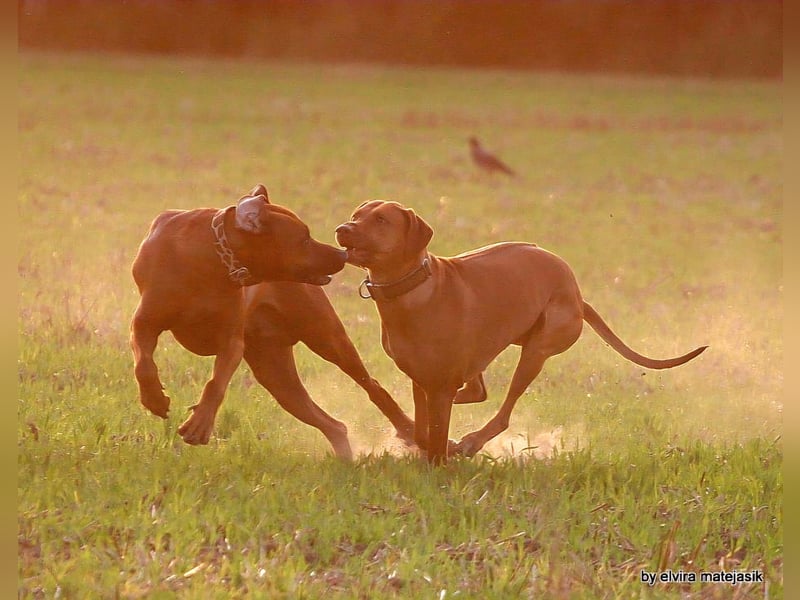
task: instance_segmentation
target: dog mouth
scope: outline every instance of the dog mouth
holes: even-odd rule
[[[358,248],[351,246],[347,245],[343,247],[347,254],[346,263],[356,266],[362,266],[364,258],[363,253]]]
[[[365,268],[371,263],[375,251],[363,246],[365,240],[363,240],[350,229],[341,226],[336,233],[336,239],[338,244],[343,248],[347,255],[345,262],[356,267]]]

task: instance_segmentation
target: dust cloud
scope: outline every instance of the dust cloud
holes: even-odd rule
[[[532,436],[526,432],[515,432],[507,431],[502,433],[487,443],[479,453],[497,459],[506,458],[523,459],[530,458],[538,460],[543,460],[551,457],[565,447],[564,432],[563,427],[556,427],[550,430],[540,432]],[[351,442],[355,457],[379,456],[386,454],[397,457],[416,456],[421,456],[421,452],[417,449],[408,446],[395,436],[393,432],[387,430],[381,438],[372,442],[351,436]]]

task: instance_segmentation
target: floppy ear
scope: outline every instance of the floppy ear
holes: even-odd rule
[[[260,233],[261,229],[261,215],[267,202],[267,198],[263,195],[246,196],[239,201],[236,208],[235,222],[236,228],[252,233]]]
[[[267,203],[270,203],[267,190],[263,184],[258,184],[249,192],[248,196],[260,196],[258,195],[264,196]]]
[[[410,259],[426,248],[433,236],[433,229],[420,217],[411,209],[407,209],[408,224],[404,254],[405,258]]]

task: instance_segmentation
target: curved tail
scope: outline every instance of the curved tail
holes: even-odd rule
[[[682,365],[702,353],[709,346],[702,346],[682,356],[668,359],[652,359],[637,353],[630,348],[615,334],[599,315],[588,303],[583,302],[584,320],[596,331],[598,335],[623,357],[641,366],[652,369],[665,369]]]

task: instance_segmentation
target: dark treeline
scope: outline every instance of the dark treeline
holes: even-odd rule
[[[19,0],[19,47],[43,49],[121,51],[320,61],[382,62],[394,64],[464,66],[591,72],[641,73],[721,77],[782,77],[782,2],[778,0],[443,0],[433,1],[411,0],[229,0]]]

